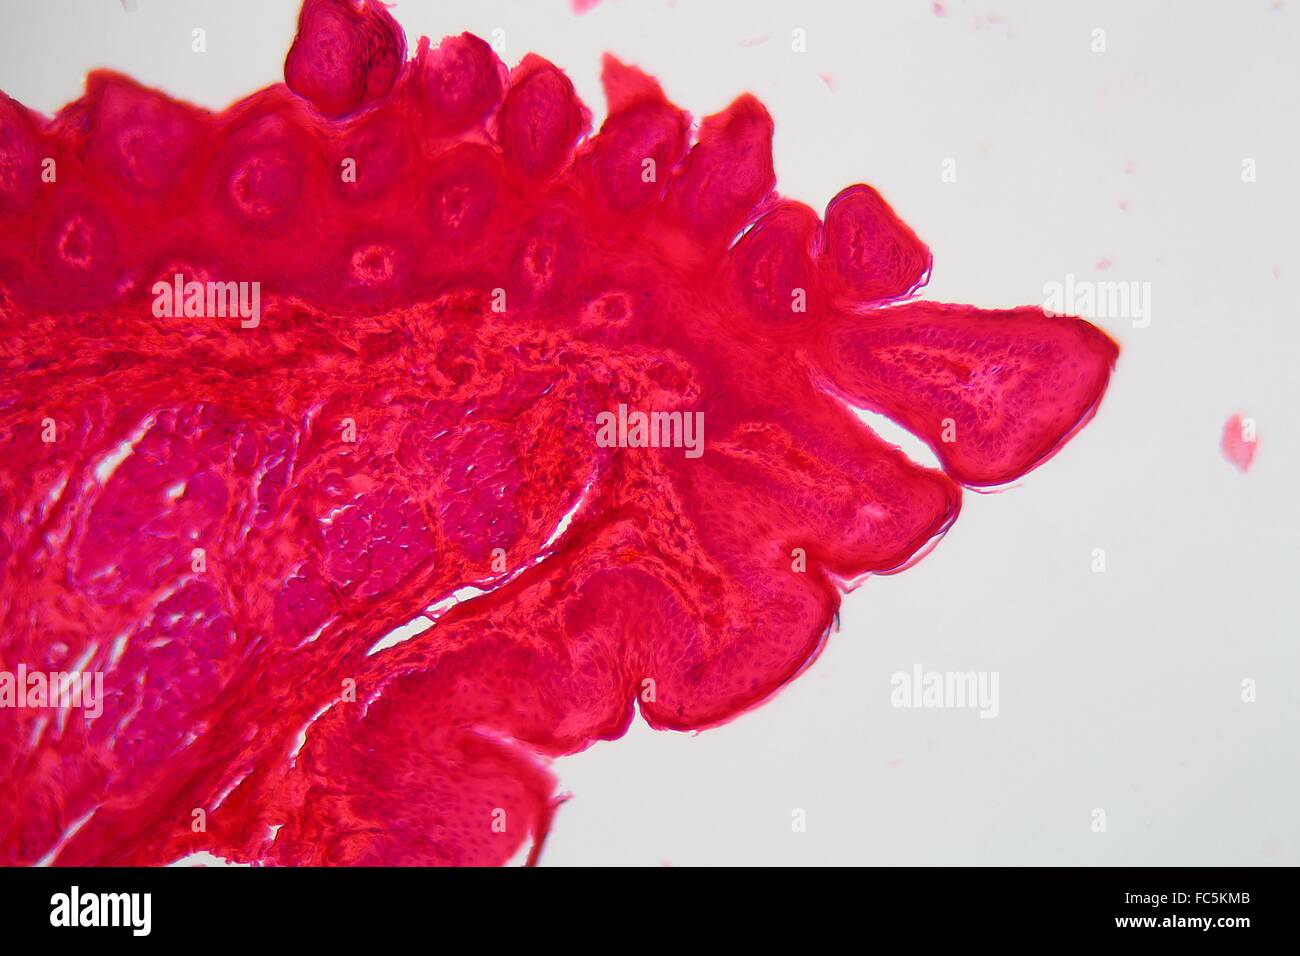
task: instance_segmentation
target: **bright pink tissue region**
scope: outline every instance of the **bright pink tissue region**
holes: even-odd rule
[[[597,136],[565,73],[533,54],[509,72],[484,42],[466,33],[407,55],[401,30],[378,2],[308,0],[285,67],[287,80],[214,115],[102,71],[52,120],[0,99],[0,568],[0,863],[163,864],[203,850],[230,860],[290,864],[498,864],[542,845],[557,799],[548,760],[624,734],[637,709],[654,728],[710,728],[760,703],[810,664],[835,620],[842,593],[868,575],[902,570],[955,521],[963,487],[1009,483],[1049,458],[1097,410],[1118,349],[1089,323],[1028,308],[994,311],[908,300],[930,275],[931,253],[872,187],[853,184],[829,202],[825,216],[775,193],[769,113],[749,94],[694,126],[648,76],[607,56],[603,69],[609,112]],[[890,417],[933,446],[944,470],[923,469],[862,425],[851,405]],[[85,699],[41,700],[31,682],[53,671],[84,679]],[[384,638],[424,613],[434,626]]]
[[[1257,448],[1257,440],[1254,423],[1238,414],[1234,414],[1225,424],[1221,441],[1221,453],[1226,460],[1241,472],[1247,472],[1252,464]]]

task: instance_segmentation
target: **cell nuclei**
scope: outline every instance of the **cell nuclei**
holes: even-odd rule
[[[695,124],[646,73],[605,56],[608,114],[597,134],[563,71],[532,54],[509,71],[484,41],[465,33],[408,53],[402,29],[374,0],[307,0],[281,84],[211,114],[107,71],[90,74],[84,96],[49,119],[0,97],[0,566],[0,864],[163,864],[203,850],[230,860],[288,864],[497,864],[541,847],[558,800],[549,760],[624,734],[637,709],[653,728],[707,729],[760,703],[809,665],[832,627],[843,592],[867,576],[904,569],[957,518],[962,487],[1009,483],[1047,459],[1096,412],[1118,349],[1090,323],[1029,308],[994,311],[910,300],[930,275],[931,253],[870,185],[851,185],[830,201],[824,216],[775,192],[771,116],[752,95]],[[854,407],[886,415],[932,446],[943,470],[921,468],[862,424]],[[384,637],[424,614],[436,623],[403,641]]]

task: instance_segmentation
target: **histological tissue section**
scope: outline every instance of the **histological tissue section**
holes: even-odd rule
[[[995,311],[916,300],[932,269],[929,250],[870,185],[849,185],[819,213],[775,192],[771,116],[750,94],[698,122],[666,99],[654,78],[607,55],[602,68],[609,113],[597,132],[563,70],[532,54],[509,70],[485,42],[467,33],[414,49],[385,7],[370,0],[307,0],[285,66],[285,80],[214,114],[110,72],[91,73],[83,96],[48,119],[0,95],[0,864],[165,864],[198,853],[262,864],[496,864],[538,854],[559,801],[551,760],[623,734],[637,711],[655,729],[707,729],[758,705],[810,664],[833,626],[842,594],[871,574],[903,570],[953,524],[964,488],[1006,484],[1049,458],[1096,412],[1118,352],[1090,323],[1029,308]],[[855,408],[885,415],[931,445],[943,470],[920,467],[865,427]]]

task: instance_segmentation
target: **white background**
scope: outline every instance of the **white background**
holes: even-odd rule
[[[933,554],[903,575],[872,579],[844,601],[841,627],[813,668],[761,709],[700,736],[653,733],[638,723],[627,737],[557,763],[569,800],[558,813],[544,864],[878,863],[1293,864],[1300,862],[1300,653],[1297,649],[1297,357],[1300,353],[1300,11],[1282,2],[947,3],[942,17],[926,2],[617,2],[574,18],[565,2],[401,1],[393,11],[410,36],[505,30],[504,57],[511,65],[532,49],[565,68],[600,123],[599,56],[606,49],[660,77],[669,96],[698,116],[719,110],[740,91],[757,93],[776,118],[776,166],[782,192],[818,208],[848,182],[872,182],[934,251],[935,271],[926,298],[1000,307],[1042,303],[1044,283],[1078,279],[1151,282],[1152,326],[1099,320],[1124,348],[1101,413],[1059,456],[1016,486],[995,495],[966,494],[962,517]],[[86,70],[105,65],[213,109],[277,80],[295,26],[297,3],[159,0],[30,3],[0,3],[0,89],[46,113],[79,96]],[[891,708],[889,676],[919,663],[931,669],[999,672],[1001,715]],[[1261,437],[1254,469],[1240,475],[1218,455],[1222,426],[1234,411],[1256,419]],[[190,52],[192,28],[207,29],[207,53]],[[1241,701],[1242,679],[1258,681],[1258,702]],[[1258,182],[1241,182],[1242,159],[1256,160]],[[956,159],[957,182],[940,181],[943,159]],[[1092,550],[1106,549],[1107,572],[1091,572]],[[792,29],[806,30],[807,52],[791,51]],[[1093,809],[1105,809],[1107,832],[1092,833]],[[807,812],[807,832],[792,832],[793,809]],[[1094,28],[1106,30],[1106,53],[1092,52]]]

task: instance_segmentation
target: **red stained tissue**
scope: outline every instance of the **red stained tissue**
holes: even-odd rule
[[[637,711],[655,729],[707,729],[762,702],[812,663],[836,618],[842,594],[870,574],[904,569],[956,520],[963,488],[1010,483],[1052,456],[1098,409],[1118,348],[1090,323],[1029,308],[992,311],[913,299],[931,272],[931,252],[873,187],[850,185],[818,212],[775,192],[771,116],[750,94],[695,123],[646,74],[607,55],[602,72],[609,110],[597,133],[563,70],[532,54],[511,70],[469,33],[408,49],[401,27],[374,0],[307,0],[280,84],[213,114],[109,72],[91,73],[83,97],[47,119],[0,95],[0,864],[165,864],[198,852],[263,864],[496,864],[539,852],[558,801],[551,760],[623,734]],[[921,468],[862,424],[854,408],[886,415],[931,445],[943,470]]]

